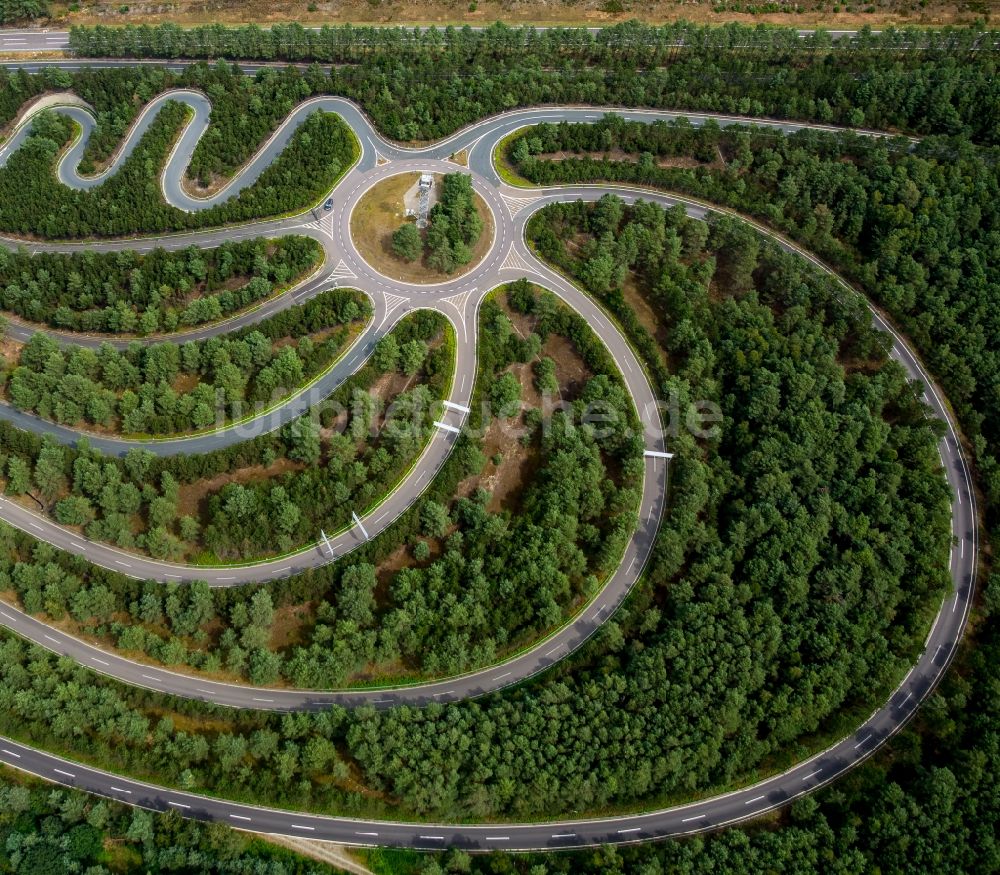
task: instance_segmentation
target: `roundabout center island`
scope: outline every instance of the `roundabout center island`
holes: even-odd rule
[[[495,225],[491,211],[481,196],[472,189],[470,175],[461,173],[439,174],[410,171],[389,176],[373,185],[358,201],[350,217],[351,238],[358,253],[371,267],[384,276],[407,283],[432,284],[455,279],[473,270],[491,249],[495,235]]]

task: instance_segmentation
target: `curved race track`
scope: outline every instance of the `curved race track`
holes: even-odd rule
[[[153,444],[154,452],[204,452],[280,426],[328,394],[364,361],[376,341],[410,310],[425,306],[444,312],[456,327],[456,374],[438,428],[413,471],[391,495],[358,525],[331,538],[332,551],[312,546],[290,556],[244,566],[186,567],[135,556],[85,539],[2,498],[0,519],[95,563],[137,577],[166,581],[202,579],[217,587],[282,577],[332,560],[390,524],[418,498],[454,445],[473,391],[477,313],[483,297],[498,284],[524,277],[555,292],[585,317],[611,353],[636,404],[648,453],[661,454],[667,449],[654,393],[637,358],[615,325],[593,300],[535,258],[524,242],[524,225],[532,213],[553,200],[594,199],[613,190],[629,201],[640,197],[668,206],[681,203],[690,216],[701,219],[723,211],[689,200],[652,192],[600,186],[521,190],[502,183],[493,165],[493,148],[511,130],[543,121],[592,121],[607,110],[584,108],[553,108],[512,112],[479,123],[424,149],[405,149],[378,136],[356,105],[338,98],[322,98],[300,105],[225,190],[208,202],[189,197],[181,187],[181,175],[207,122],[208,101],[197,92],[177,92],[157,99],[129,131],[108,174],[129,154],[163,102],[170,97],[190,103],[195,113],[163,173],[164,198],[184,209],[199,209],[252,184],[311,111],[337,111],[357,133],[362,145],[361,159],[336,186],[330,211],[312,211],[293,218],[151,240],[105,241],[85,245],[100,249],[208,246],[230,239],[304,232],[322,241],[327,259],[321,271],[296,290],[225,323],[198,330],[201,337],[249,324],[339,282],[365,291],[373,299],[375,316],[362,337],[324,378],[268,414],[219,432]],[[710,829],[759,815],[834,779],[870,754],[906,721],[944,673],[958,645],[971,607],[976,569],[978,520],[971,478],[949,409],[907,344],[874,312],[877,325],[892,337],[892,354],[924,388],[926,404],[948,426],[939,448],[953,495],[952,588],[933,624],[922,656],[893,695],[855,733],[811,759],[754,786],[687,805],[640,815],[535,824],[429,825],[315,816],[228,802],[134,782],[9,741],[0,741],[0,761],[66,785],[157,810],[178,809],[187,816],[219,820],[241,828],[356,844],[388,844],[428,849],[452,845],[475,849],[565,848],[597,843],[637,841]],[[451,679],[406,687],[330,692],[271,690],[210,682],[133,663],[68,636],[21,612],[4,606],[0,621],[24,637],[124,682],[230,706],[284,710],[367,703],[380,707],[456,700],[497,690],[544,670],[581,645],[621,605],[648,558],[666,503],[668,460],[662,455],[647,455],[639,519],[620,565],[591,604],[546,641],[495,667]],[[475,187],[493,212],[497,235],[491,251],[469,275],[432,287],[398,283],[376,272],[359,257],[349,237],[350,214],[361,195],[383,176],[413,169],[446,172],[463,169],[448,158],[464,149]],[[3,406],[0,416],[71,443],[77,434]],[[60,162],[60,179],[79,188],[100,184],[75,173],[85,138]],[[0,167],[26,136],[31,113],[0,153]],[[642,120],[680,117],[677,113],[619,110],[620,116]],[[757,224],[759,231],[829,272],[817,259]],[[92,123],[84,107],[69,106],[57,110],[69,113],[88,131]],[[85,244],[30,244],[34,250],[70,251]],[[754,120],[787,132],[810,126]],[[104,450],[123,453],[129,442],[113,441]],[[746,119],[714,117],[721,124],[745,123]],[[687,115],[696,125],[708,115]],[[18,326],[21,337],[34,329]]]

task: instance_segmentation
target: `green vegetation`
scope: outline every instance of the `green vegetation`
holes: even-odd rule
[[[134,448],[122,459],[107,458],[81,440],[72,450],[0,422],[0,468],[6,476],[6,493],[24,495],[67,525],[82,525],[89,537],[164,558],[192,557],[209,561],[249,559],[279,553],[312,541],[321,527],[333,533],[350,519],[351,509],[365,509],[395,484],[427,441],[435,403],[448,385],[453,357],[446,321],[438,313],[422,312],[410,316],[394,330],[404,347],[413,340],[422,341],[422,357],[412,359],[413,374],[399,376],[404,390],[394,399],[391,417],[383,424],[382,399],[368,392],[381,373],[370,364],[346,380],[331,397],[279,430],[205,455],[158,458]],[[330,301],[344,303],[343,291],[325,301],[318,299],[312,313],[331,312]],[[300,319],[301,313],[277,317],[276,327]],[[226,475],[224,486],[214,479]],[[343,429],[333,428],[340,417]]]
[[[540,126],[527,131],[511,144],[509,153],[521,172],[534,182],[627,181],[668,188],[728,206],[756,217],[804,244],[857,283],[875,301],[885,307],[908,334],[954,406],[976,453],[992,526],[1000,499],[1000,408],[994,388],[1000,372],[996,343],[1000,258],[1000,179],[997,175],[998,148],[976,148],[958,138],[929,138],[915,147],[851,135],[806,131],[787,137],[757,129],[694,128],[686,124],[635,125],[611,117],[597,125]],[[658,166],[656,157],[691,157],[702,164],[694,168]],[[533,154],[580,150],[582,155],[558,161],[538,160]],[[639,157],[635,161],[609,160],[603,154],[617,148]],[[714,163],[722,154],[726,166]]]
[[[440,198],[430,212],[425,244],[429,266],[445,273],[451,273],[457,268],[470,262],[472,255],[472,249],[478,241],[483,229],[483,222],[477,213],[470,175],[461,173],[445,174],[441,182],[442,188]]]
[[[567,390],[562,399],[574,407],[545,429],[538,409],[525,412],[524,455],[535,461],[531,483],[523,483],[512,509],[488,510],[489,493],[467,484],[470,497],[453,500],[456,482],[447,489],[433,486],[413,514],[414,523],[380,535],[372,546],[329,569],[320,569],[281,585],[212,590],[200,584],[166,588],[103,572],[66,556],[35,557],[30,539],[15,534],[14,559],[7,571],[25,609],[62,619],[68,614],[85,629],[120,648],[171,664],[181,664],[265,683],[277,678],[304,688],[333,687],[373,666],[425,676],[480,666],[553,626],[615,566],[633,526],[641,466],[638,447],[620,436],[635,420],[610,358],[582,319],[548,296],[539,300],[527,286],[516,284],[510,295],[521,309],[539,310],[532,320],[538,332],[520,339],[498,303],[489,300],[481,312],[486,343],[480,387],[499,375],[512,379],[511,367],[534,358],[550,336],[567,337],[594,375],[577,396]],[[374,370],[392,372],[427,345],[416,336],[401,343],[391,334],[376,349]],[[569,426],[595,400],[614,421],[605,436]],[[292,646],[271,646],[279,607],[299,631]],[[462,474],[478,477],[486,462],[476,443],[457,454]],[[377,562],[408,545],[416,561],[382,575]],[[510,599],[499,602],[489,595],[491,586],[500,586]],[[351,478],[365,480],[354,465],[347,465]],[[226,507],[237,491],[224,487]],[[475,428],[490,426],[477,412]],[[388,579],[387,592],[377,585],[380,576]],[[268,493],[260,494],[267,517]]]
[[[72,254],[0,250],[0,302],[4,308],[24,319],[63,330],[115,334],[171,332],[220,319],[269,297],[276,289],[287,287],[314,269],[324,257],[320,245],[310,237],[287,236],[273,240],[257,239],[227,242],[214,249],[154,250],[144,254],[129,250],[103,253],[92,250]]]
[[[997,75],[996,31],[980,36],[979,29],[884,29],[879,35],[863,29],[856,40],[833,40],[825,31],[801,40],[792,28],[736,25],[708,27],[679,22],[658,27],[629,22],[593,33],[581,28],[511,28],[497,23],[479,32],[467,28],[425,29],[344,25],[309,32],[299,25],[228,27],[213,25],[187,30],[168,24],[157,27],[73,28],[70,45],[80,56],[231,58],[337,63],[329,78],[316,67],[306,75],[313,84],[358,100],[384,134],[402,140],[427,140],[447,135],[463,125],[511,107],[548,103],[644,106],[809,119],[858,126],[907,129],[922,133],[961,133],[990,144],[1000,141],[997,114],[983,109],[1000,103],[1000,79]]]
[[[163,106],[135,149],[113,176],[93,190],[76,191],[61,184],[51,169],[61,148],[72,138],[72,122],[53,112],[42,112],[33,120],[32,134],[0,171],[0,227],[9,232],[61,238],[75,238],[178,231],[249,221],[307,208],[328,191],[355,160],[356,137],[337,115],[316,111],[303,122],[279,157],[261,174],[257,181],[234,197],[203,211],[187,212],[168,205],[163,199],[158,172],[186,118],[186,106],[172,101]]]
[[[444,174],[441,183],[441,195],[428,215],[429,223],[423,238],[413,222],[405,222],[392,234],[392,250],[396,256],[412,263],[424,255],[428,267],[448,275],[472,260],[473,250],[483,231],[483,222],[477,210],[470,175],[461,173]]]
[[[33,19],[46,16],[48,12],[48,7],[44,0],[0,0],[0,25],[7,25],[27,19]]]
[[[414,223],[407,222],[402,225],[392,234],[392,247],[394,254],[406,261],[413,262],[420,258],[423,252],[423,240],[418,229]]]
[[[885,361],[864,310],[802,261],[766,244],[739,223],[721,222],[711,228],[646,204],[627,209],[610,198],[598,206],[552,206],[539,216],[554,240],[593,238],[558,261],[573,272],[605,254],[625,266],[656,314],[672,367],[661,393],[718,403],[723,426],[704,442],[683,431],[674,440],[669,523],[659,533],[653,564],[630,602],[582,652],[536,682],[486,700],[427,708],[289,715],[238,713],[124,688],[9,639],[2,663],[14,667],[30,659],[36,669],[3,678],[26,691],[0,713],[0,730],[169,783],[284,805],[442,817],[529,816],[644,804],[734,782],[784,756],[794,756],[849,726],[898,680],[919,648],[947,577],[948,501],[935,448],[936,438],[899,367]],[[545,499],[555,525],[577,501],[582,512],[593,497],[580,455],[563,452]],[[371,574],[356,565],[340,586],[338,617],[370,609]],[[53,691],[75,676],[88,678],[87,693],[65,707],[65,725],[46,716]],[[513,310],[542,320],[554,302],[512,288]],[[170,609],[194,624],[203,618],[206,602],[193,586]],[[40,593],[54,550],[39,543],[25,563]],[[424,504],[413,531],[441,532],[445,515]],[[447,516],[476,528],[476,501],[468,500]],[[205,728],[170,716],[173,710],[210,718]],[[247,621],[267,615],[267,604],[247,604]],[[515,598],[487,603],[507,612],[522,609]],[[449,534],[440,566],[458,546]],[[518,563],[508,561],[507,577],[523,573]],[[554,440],[577,440],[554,426]],[[376,794],[358,794],[358,780]],[[463,551],[476,541],[462,533]]]
[[[334,290],[231,336],[177,344],[170,341],[148,345],[134,343],[122,353],[106,342],[96,351],[84,347],[62,346],[42,332],[35,333],[20,350],[10,372],[0,372],[0,380],[8,380],[5,393],[16,407],[68,425],[85,425],[128,434],[159,435],[217,427],[267,409],[330,366],[360,327],[358,321],[371,317],[371,307],[367,297],[352,291]],[[292,324],[301,332],[296,336],[277,333]]]
[[[732,828],[692,838],[636,846],[566,853],[470,856],[458,851],[432,857],[387,851],[385,866],[377,850],[367,862],[378,875],[434,875],[457,872],[485,875],[645,875],[782,872],[794,875],[812,875],[817,871],[860,872],[893,870],[931,873],[991,871],[1000,866],[994,831],[986,826],[1000,819],[1000,801],[994,791],[1000,780],[1000,756],[996,730],[1000,717],[1000,702],[995,694],[995,667],[1000,659],[1000,581],[994,574],[985,590],[975,641],[909,725],[885,749],[828,788],[794,802],[789,809],[744,828]]]
[[[331,875],[338,870],[303,858],[221,824],[206,824],[181,818],[176,813],[158,814],[104,800],[97,800],[82,792],[23,777],[13,770],[0,769],[0,864],[4,871],[21,875],[68,875],[77,871],[92,875],[146,875],[150,872],[197,872],[206,875]]]

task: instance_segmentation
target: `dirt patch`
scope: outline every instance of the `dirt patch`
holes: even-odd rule
[[[362,864],[342,846],[325,841],[307,840],[266,833],[255,834],[262,840],[293,851],[298,854],[313,859],[354,875],[373,875],[372,871]]]
[[[430,283],[450,280],[467,273],[479,263],[492,246],[495,230],[491,212],[480,196],[475,194],[476,208],[483,222],[483,230],[473,250],[470,262],[448,275],[428,266],[424,258],[408,262],[396,256],[392,249],[392,235],[407,219],[404,207],[404,196],[413,186],[421,174],[414,172],[394,175],[378,183],[363,196],[354,209],[351,218],[351,233],[353,241],[361,257],[382,274],[405,282]],[[435,174],[436,183],[441,177]]]
[[[0,367],[6,370],[11,370],[18,365],[23,344],[9,337],[2,337],[0,341]]]
[[[989,9],[978,4],[961,5],[939,0],[930,0],[922,7],[905,0],[884,0],[877,7],[841,5],[834,14],[821,0],[804,0],[802,12],[780,11],[754,14],[729,11],[710,0],[687,0],[682,5],[672,0],[658,0],[640,5],[596,0],[580,0],[568,3],[511,3],[507,0],[479,0],[474,4],[455,4],[446,0],[412,0],[403,6],[390,0],[321,0],[308,6],[298,0],[274,0],[270,2],[223,0],[181,0],[167,4],[159,2],[130,2],[126,7],[116,2],[83,2],[78,11],[70,12],[68,2],[50,3],[49,27],[91,24],[117,25],[172,22],[185,26],[218,23],[263,24],[298,20],[309,25],[354,23],[415,24],[459,24],[482,25],[499,20],[514,24],[575,25],[608,25],[635,19],[656,24],[683,20],[699,23],[783,24],[799,27],[824,26],[837,29],[907,23],[935,26],[972,22]]]
[[[269,466],[255,465],[220,474],[212,478],[204,479],[180,486],[177,507],[177,517],[189,515],[198,520],[201,516],[201,504],[205,498],[221,489],[229,483],[237,483],[246,484],[279,477],[284,474],[304,469],[306,465],[285,458],[277,460]]]
[[[606,151],[585,151],[577,152],[564,150],[550,153],[542,153],[533,157],[545,161],[562,161],[573,158],[583,158],[624,163],[637,163],[637,157],[635,153],[627,152],[617,148]],[[655,158],[655,163],[658,167],[665,168],[670,167],[688,169],[704,167],[723,170],[725,166],[720,153],[717,159],[711,162],[704,162],[690,156],[660,156]]]
[[[468,478],[460,484],[456,494],[465,498],[481,486],[492,494],[487,507],[492,512],[507,510],[516,511],[520,495],[541,462],[534,444],[525,445],[520,438],[527,433],[521,416],[503,419],[493,418],[483,437],[483,450],[488,460],[481,473]],[[549,417],[558,404],[574,400],[593,375],[570,341],[561,335],[550,334],[546,339],[538,358],[526,363],[515,363],[506,369],[519,379],[523,409],[540,409]],[[535,385],[533,364],[546,356],[554,361],[559,393],[555,398],[544,398]],[[523,337],[536,330],[536,318],[512,311],[501,295],[496,300],[508,315],[517,333]]]
[[[664,351],[666,346],[666,327],[646,295],[642,290],[633,272],[629,271],[626,276],[622,289],[623,296],[627,304],[635,313],[640,323],[656,340],[656,350],[662,362],[667,364],[667,357]]]
[[[315,624],[315,605],[311,602],[287,605],[274,609],[274,618],[270,631],[269,648],[279,652],[287,648],[304,643],[307,637],[304,633]]]
[[[181,181],[182,190],[187,194],[193,197],[200,198],[208,198],[213,196],[219,192],[223,187],[231,181],[232,177],[216,173],[213,173],[207,185],[202,185],[200,180],[184,175]]]
[[[452,155],[451,159],[453,162],[462,166],[468,167],[468,154],[467,150],[460,150]]]
[[[175,378],[171,384],[171,388],[180,395],[186,394],[191,392],[200,384],[201,380],[199,375],[195,373],[179,373]]]

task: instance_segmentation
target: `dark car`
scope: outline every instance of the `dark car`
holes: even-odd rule
[[[331,210],[333,205],[333,200],[334,199],[330,198],[324,203],[323,207],[325,211]]]

